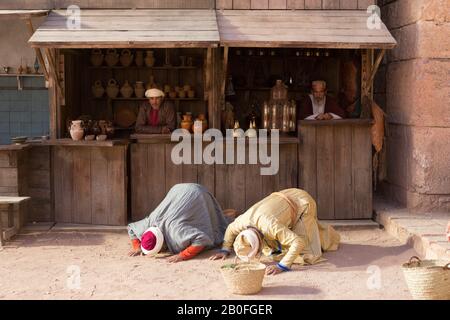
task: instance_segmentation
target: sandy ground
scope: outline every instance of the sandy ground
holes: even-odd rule
[[[382,230],[341,231],[342,245],[338,251],[324,254],[327,261],[314,266],[301,267],[296,265],[293,271],[274,276],[265,277],[263,290],[259,294],[252,296],[240,296],[231,294],[226,290],[219,268],[225,262],[207,260],[213,251],[205,252],[194,260],[171,264],[162,259],[143,257],[128,258],[129,241],[126,233],[78,233],[34,232],[18,236],[0,252],[0,299],[411,299],[400,266],[416,253],[410,246],[400,243]],[[76,277],[78,269],[80,276]]]

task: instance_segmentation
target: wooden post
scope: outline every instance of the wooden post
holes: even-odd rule
[[[221,90],[220,95],[221,93],[221,101],[224,101],[225,99],[225,91],[227,75],[228,61],[229,50],[228,46],[224,46],[224,55],[223,60],[222,75]]]
[[[34,49],[36,53],[38,59],[43,71],[46,81],[50,80],[49,79],[49,76],[40,48],[36,48],[36,46]],[[30,18],[26,20],[25,21],[25,22],[28,27],[30,37],[34,34],[34,30],[31,19]]]
[[[373,85],[374,79],[379,67],[384,56],[386,51],[386,49],[382,49],[380,53],[378,55],[371,71],[370,78],[368,79],[368,83],[366,86],[366,90],[367,90],[366,94],[368,94],[371,90],[373,87]]]
[[[52,54],[51,50],[46,48],[45,50],[50,69],[49,72],[53,77],[59,94],[62,99],[64,99],[64,97],[60,82],[59,83],[59,78],[57,74],[56,63],[56,57]]]

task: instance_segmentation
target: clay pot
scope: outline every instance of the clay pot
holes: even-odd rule
[[[233,132],[233,137],[238,138],[243,137],[244,135],[243,131],[241,130],[239,125],[239,121],[235,121]]]
[[[132,86],[129,83],[127,79],[124,84],[120,90],[121,94],[124,98],[130,98],[133,94],[134,91]]]
[[[164,84],[164,93],[166,93],[166,94],[170,92],[171,90],[171,86],[166,84],[165,86]]]
[[[201,121],[201,129],[202,133],[206,131],[208,127],[207,120],[204,114],[199,114],[197,118],[197,121]]]
[[[135,62],[136,66],[141,67],[144,65],[144,56],[143,51],[136,51],[136,53]]]
[[[90,60],[92,65],[96,67],[98,67],[102,65],[103,63],[104,55],[103,55],[101,50],[99,49],[93,49],[91,53],[91,57]]]
[[[181,122],[181,128],[185,129],[189,131],[191,131],[192,126],[193,124],[192,120],[192,116],[187,114],[185,115],[183,115],[183,120]]]
[[[132,55],[130,50],[129,49],[125,49],[121,51],[120,61],[122,65],[122,66],[127,67],[131,65],[134,56]]]
[[[187,91],[187,94],[188,98],[194,98],[195,96],[195,91],[194,90],[191,90]]]
[[[153,67],[155,62],[154,53],[152,50],[147,50],[146,53],[145,63],[147,67]]]
[[[100,98],[104,95],[105,89],[104,89],[100,80],[97,80],[92,87],[92,92],[95,98]]]
[[[179,91],[178,94],[179,98],[183,99],[184,98],[186,97],[186,92],[183,90]]]
[[[115,79],[111,79],[108,81],[108,85],[106,89],[107,94],[109,98],[116,98],[119,92],[119,87],[116,80]]]
[[[245,135],[245,137],[253,138],[257,137],[257,133],[255,127],[256,127],[254,121],[251,121],[250,124],[248,131],[247,129],[246,131],[244,135]]]
[[[169,94],[169,98],[174,99],[177,97],[177,92],[175,91],[170,91]]]
[[[85,133],[82,124],[82,120],[73,120],[75,121],[71,121],[70,128],[70,132],[71,138],[75,141],[79,141],[83,139]]]
[[[108,49],[105,57],[105,61],[108,66],[111,67],[116,66],[119,61],[119,55],[116,51],[116,49]]]
[[[144,87],[144,83],[140,81],[137,81],[135,85],[135,94],[137,98],[143,98],[145,94],[146,89]]]
[[[187,84],[183,86],[183,90],[187,92],[187,91],[191,90],[191,86]]]
[[[148,90],[153,88],[157,88],[157,86],[154,80],[154,76],[152,74],[150,77],[149,83],[147,83],[146,88]]]

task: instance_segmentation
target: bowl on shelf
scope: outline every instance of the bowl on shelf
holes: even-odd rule
[[[94,140],[96,136],[94,135],[86,135],[85,138],[86,141],[90,141]]]
[[[28,138],[27,136],[20,136],[16,137],[12,137],[11,140],[13,143],[17,145],[24,144]]]
[[[107,135],[101,134],[103,135],[98,135],[96,138],[97,141],[105,141],[107,139]]]

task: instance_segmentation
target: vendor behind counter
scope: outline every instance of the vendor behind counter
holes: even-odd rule
[[[155,88],[153,88],[146,91],[145,95],[148,100],[140,105],[135,127],[136,133],[153,134],[169,134],[176,128],[176,115],[174,106],[172,102],[165,100],[165,96],[164,92]]]

